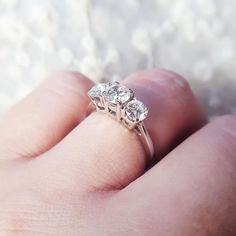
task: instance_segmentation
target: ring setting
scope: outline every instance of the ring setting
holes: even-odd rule
[[[92,87],[88,92],[88,96],[89,96],[97,111],[102,112],[117,120],[130,130],[134,130],[140,137],[146,151],[149,156],[152,157],[154,152],[153,144],[143,122],[147,118],[148,114],[148,108],[140,101],[134,96],[134,92],[129,88],[123,85],[118,82],[109,82],[107,83],[100,83]]]

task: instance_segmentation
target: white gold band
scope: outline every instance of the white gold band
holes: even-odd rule
[[[112,82],[108,83],[101,83],[96,85],[89,90],[88,94],[97,111],[102,112],[110,116],[123,124],[127,128],[130,130],[134,130],[140,138],[140,140],[142,143],[148,156],[152,158],[154,154],[154,149],[152,141],[145,126],[143,121],[147,117],[148,113],[148,109],[142,102],[135,98],[132,90],[122,85],[118,82]]]

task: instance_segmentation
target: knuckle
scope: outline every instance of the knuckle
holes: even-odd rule
[[[187,80],[180,75],[174,72],[168,70],[162,69],[153,69],[149,70],[145,70],[139,71],[135,73],[130,76],[132,78],[139,79],[150,80],[153,82],[162,90],[169,93],[179,95],[190,94],[191,92],[190,86]]]
[[[160,76],[161,80],[160,78],[161,83],[164,87],[172,92],[177,93],[181,93],[182,95],[183,91],[185,93],[190,91],[190,86],[188,82],[185,78],[178,74],[174,72],[166,70],[161,69],[160,71],[159,69]]]
[[[135,73],[128,77],[129,83],[134,85],[134,87],[137,86],[138,91],[138,87],[146,89],[146,92],[149,93],[150,92],[154,96],[162,97],[166,101],[164,102],[172,105],[170,106],[180,109],[185,110],[189,108],[193,110],[192,114],[202,114],[202,109],[194,95],[187,80],[180,75],[174,72],[162,69],[153,69],[149,70],[142,70]]]
[[[43,85],[44,86],[45,86],[47,91],[48,89],[49,93],[52,93],[64,97],[69,95],[82,96],[86,94],[89,88],[93,85],[92,81],[82,74],[78,72],[68,71],[59,71],[57,72],[56,72],[50,76],[48,78]]]
[[[226,160],[232,164],[230,166],[235,170],[236,168],[236,161],[235,157],[236,147],[236,117],[232,115],[226,115],[215,119],[215,120],[210,123],[210,127],[211,139],[217,140],[216,145],[218,150],[221,150],[223,154],[220,156],[225,160]]]
[[[217,118],[213,121],[212,122],[212,128],[218,130],[223,140],[222,142],[225,143],[227,143],[227,146],[233,147],[229,149],[231,149],[236,150],[235,148],[236,146],[236,117],[233,115],[227,115]]]
[[[93,82],[88,78],[86,76],[79,72],[71,71],[58,71],[49,76],[47,80],[48,83],[52,83],[57,86],[58,86],[58,88],[73,90],[76,89],[87,89],[93,85]]]
[[[236,116],[232,115],[226,115],[219,117],[213,120],[212,122],[212,126],[215,128],[220,129],[227,133],[229,133],[232,137],[232,135],[236,137]]]

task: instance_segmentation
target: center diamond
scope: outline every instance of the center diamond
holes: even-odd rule
[[[144,120],[147,117],[148,111],[147,107],[140,101],[136,100],[132,100],[126,105],[125,110],[125,114],[129,121],[130,120],[132,122],[140,122]]]
[[[104,97],[107,102],[112,105],[116,105],[117,103],[124,104],[126,103],[133,98],[133,92],[128,88],[124,86],[119,84],[120,83],[112,83],[111,82],[110,87],[107,91],[104,92]]]

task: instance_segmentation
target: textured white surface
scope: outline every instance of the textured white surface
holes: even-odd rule
[[[0,87],[0,115],[14,103],[36,86],[45,75],[56,70],[67,69],[79,70],[89,76],[95,81],[108,80],[116,78],[121,79],[138,69],[157,67],[162,67],[173,70],[183,75],[189,80],[197,94],[203,102],[211,116],[227,113],[236,113],[236,47],[235,16],[236,2],[232,0],[178,0],[174,1],[170,0],[128,0],[122,1],[110,0],[0,0],[0,62],[1,66]]]

